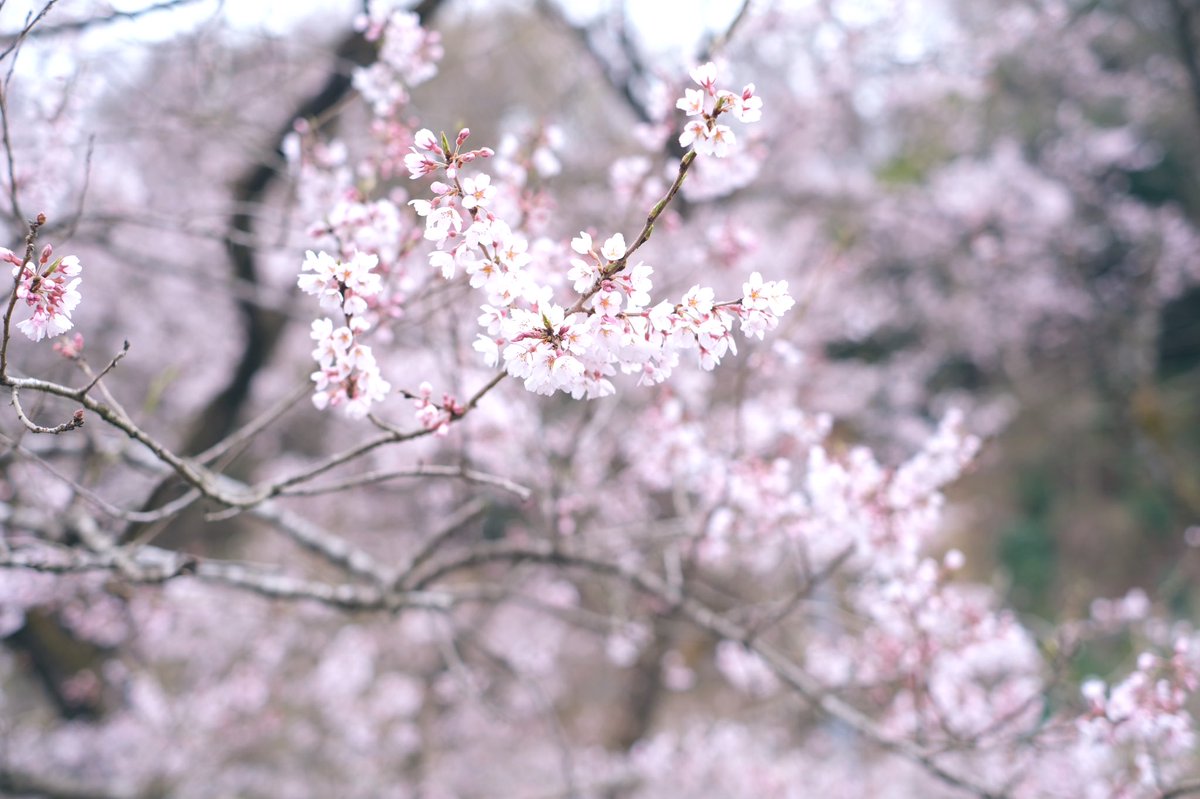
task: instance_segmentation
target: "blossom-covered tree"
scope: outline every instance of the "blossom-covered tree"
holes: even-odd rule
[[[187,0],[128,10],[49,3],[9,22],[0,113],[12,283],[0,336],[0,384],[9,392],[0,481],[0,791],[39,796],[755,797],[780,796],[1174,797],[1200,793],[1191,707],[1200,676],[1200,636],[1142,589],[1040,622],[1016,612],[977,566],[945,490],[976,467],[986,434],[999,440],[1026,378],[1058,353],[1121,326],[1113,367],[1094,374],[1122,397],[1153,381],[1154,327],[1198,278],[1194,199],[1181,190],[1153,200],[1133,188],[1169,156],[1194,165],[1199,152],[1153,132],[1198,129],[1176,104],[1200,93],[1192,14],[1182,0],[1163,0],[1158,12],[1065,3],[805,3],[761,9],[747,1],[687,59],[660,54],[618,15],[582,23],[546,2],[511,12],[370,0],[340,42],[329,75],[311,54],[317,31],[260,41]],[[173,19],[179,33],[126,58],[97,58],[147,31],[143,18]],[[965,363],[987,390],[943,378]],[[1154,48],[1178,32],[1171,56]]]

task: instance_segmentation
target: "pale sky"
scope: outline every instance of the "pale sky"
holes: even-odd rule
[[[111,24],[107,35],[153,39],[166,38],[211,16],[220,8],[220,13],[238,27],[284,35],[299,22],[319,14],[333,20],[349,20],[362,7],[360,0],[200,0],[190,6],[148,15],[137,20]],[[652,49],[691,51],[708,31],[723,29],[735,14],[741,0],[646,0],[627,3],[629,18]],[[0,32],[18,29],[29,10],[43,7],[41,0],[7,0],[0,9]],[[568,15],[575,19],[585,19],[611,7],[611,0],[562,0]],[[62,0],[46,19],[49,25],[69,12],[91,5],[83,0]],[[121,11],[132,11],[154,5],[162,0],[112,0],[111,6]],[[480,8],[498,5],[494,0],[450,0],[446,5],[452,13],[456,5]],[[852,0],[861,4],[872,0]],[[521,0],[508,0],[519,6]]]

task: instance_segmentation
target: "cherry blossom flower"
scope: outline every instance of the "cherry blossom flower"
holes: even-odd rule
[[[702,91],[690,89],[685,89],[684,97],[679,99],[676,104],[677,108],[684,111],[687,116],[695,116],[703,113],[705,106],[705,95]]]
[[[601,249],[601,255],[609,261],[614,262],[624,257],[626,250],[626,246],[624,238],[621,233],[617,233],[607,239]]]
[[[761,120],[763,102],[761,98],[755,95],[755,85],[752,83],[745,86],[740,96],[731,96],[730,108],[735,117],[743,123],[752,123]]]
[[[462,183],[463,199],[462,204],[464,208],[469,209],[485,207],[496,194],[496,188],[490,185],[490,177],[486,174],[481,174],[475,177],[464,178]]]
[[[709,129],[707,123],[702,120],[691,120],[686,124],[683,132],[680,136],[678,141],[681,147],[688,147],[694,144],[706,142],[709,136]]]
[[[691,70],[690,75],[695,83],[701,86],[707,93],[711,95],[715,94],[715,87],[717,75],[717,69],[714,63],[710,61]]]

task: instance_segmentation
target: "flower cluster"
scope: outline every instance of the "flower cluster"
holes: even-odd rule
[[[788,293],[788,284],[786,280],[763,282],[760,272],[754,272],[743,286],[743,297],[741,303],[742,316],[741,329],[745,334],[763,339],[765,332],[774,329],[778,324],[778,319],[795,305],[794,301]]]
[[[625,254],[624,238],[619,234],[610,237],[596,254],[585,231],[572,244],[584,258],[574,258],[568,277],[583,297],[574,313],[550,302],[536,302],[533,310],[485,306],[479,322],[488,329],[474,344],[491,366],[499,362],[501,353],[506,371],[523,379],[528,390],[548,394],[561,389],[577,398],[607,396],[615,391],[609,379],[618,369],[627,374],[638,374],[641,385],[663,381],[679,362],[679,351],[696,348],[701,367],[711,371],[728,351],[737,354],[732,330],[740,316],[743,332],[773,328],[779,323],[774,311],[791,307],[785,282],[765,284],[773,295],[770,303],[748,309],[743,300],[716,304],[713,289],[694,285],[677,305],[665,300],[649,308],[652,267],[640,262],[627,271],[617,271]],[[756,274],[751,279],[762,287],[761,278]]]
[[[575,398],[603,396],[613,393],[613,386],[604,377],[612,371],[599,368],[591,356],[592,326],[587,315],[582,313],[568,313],[560,306],[548,303],[533,310],[513,308],[503,315],[485,313],[480,320],[489,324],[489,332],[500,334],[498,338],[479,336],[474,347],[484,354],[489,365],[496,365],[501,342],[508,342],[503,351],[504,367],[510,375],[522,379],[527,390],[548,395],[560,390],[572,394]]]
[[[342,314],[346,324],[337,327],[330,318],[319,318],[312,323],[311,337],[317,343],[312,355],[320,367],[311,376],[316,388],[313,400],[315,407],[341,406],[349,417],[361,418],[366,415],[372,403],[383,401],[392,387],[383,379],[370,347],[362,343],[361,338],[372,326],[368,317],[369,299],[379,294],[382,287],[379,275],[372,271],[378,264],[377,256],[357,253],[347,261],[340,261],[327,254],[308,251],[298,283],[303,292],[318,297],[320,306]]]
[[[732,331],[737,324],[745,334],[762,338],[794,304],[785,281],[765,282],[754,272],[738,300],[716,303],[713,289],[693,286],[679,304],[663,301],[651,307],[653,267],[639,260],[630,265],[631,251],[621,233],[613,234],[597,250],[589,233],[583,231],[570,243],[574,253],[566,277],[579,297],[569,306],[554,303],[552,289],[540,283],[528,268],[533,260],[528,242],[488,210],[496,190],[487,174],[460,178],[459,171],[466,162],[493,154],[488,148],[463,152],[468,130],[459,132],[454,148],[428,130],[420,131],[405,161],[413,178],[445,171],[448,181],[434,180],[432,200],[415,199],[409,202],[425,221],[425,237],[439,248],[429,255],[431,263],[449,280],[462,265],[473,287],[485,290],[488,299],[478,320],[487,332],[474,345],[491,367],[502,363],[508,373],[523,380],[528,390],[548,395],[560,390],[577,398],[607,396],[615,391],[609,379],[618,371],[639,375],[639,383],[659,383],[677,366],[680,350],[697,348],[702,369],[713,369],[727,352],[737,353]]]
[[[721,114],[728,112],[743,123],[752,123],[761,119],[762,99],[755,94],[755,84],[747,84],[740,94],[716,89],[717,69],[714,63],[708,62],[692,70],[691,77],[701,89],[684,89],[684,96],[677,100],[676,107],[684,112],[690,119],[679,138],[680,147],[692,147],[698,154],[725,157],[736,144],[736,136],[728,126],[717,122]]]
[[[1188,701],[1200,685],[1200,673],[1188,639],[1180,637],[1170,657],[1161,657],[1147,651],[1139,656],[1135,671],[1109,690],[1100,679],[1087,680],[1081,688],[1089,707],[1088,712],[1078,723],[1085,740],[1129,749],[1133,755],[1134,780],[1146,784],[1155,784],[1165,763],[1184,758],[1194,751],[1196,740],[1195,723],[1187,708]]]
[[[378,60],[368,67],[356,69],[353,75],[353,85],[372,107],[374,114],[379,117],[390,116],[409,100],[405,85],[415,86],[436,75],[436,63],[444,55],[439,34],[423,28],[416,13],[395,9],[393,0],[369,0],[367,12],[356,20],[356,26],[369,41],[381,41]]]
[[[381,280],[378,274],[371,271],[378,263],[377,256],[357,253],[349,260],[344,262],[336,260],[325,252],[315,253],[309,250],[297,283],[303,292],[318,297],[320,306],[330,310],[340,310],[347,318],[354,317],[354,324],[361,329],[365,329],[366,322],[361,317],[368,310],[367,298],[378,294],[381,289]]]
[[[613,234],[598,249],[587,232],[574,239],[567,278],[578,296],[567,302],[555,302],[553,287],[561,282],[549,240],[532,242],[497,213],[519,212],[523,232],[529,217],[512,199],[521,193],[497,185],[489,173],[462,174],[469,163],[496,155],[491,148],[468,149],[469,128],[460,130],[453,140],[423,128],[408,138],[400,122],[391,118],[387,159],[398,167],[402,159],[396,145],[408,147],[401,163],[412,179],[432,177],[432,197],[408,201],[425,225],[420,236],[434,245],[428,261],[446,280],[465,272],[470,285],[487,295],[478,323],[486,330],[473,345],[489,366],[501,366],[533,392],[550,394],[560,390],[577,398],[607,396],[615,391],[610,379],[620,370],[646,385],[663,381],[679,362],[681,350],[696,349],[701,368],[713,369],[728,352],[737,353],[733,329],[762,338],[793,305],[785,281],[765,282],[754,272],[741,297],[718,303],[712,289],[694,285],[679,302],[652,302],[652,266],[631,257],[645,240],[644,234],[629,248],[622,233]],[[300,287],[346,317],[343,327],[326,318],[315,325],[318,394],[314,399],[319,405],[347,403],[347,411],[357,414],[388,390],[360,336],[387,312],[377,265],[386,277],[414,239],[403,234],[392,200],[370,203],[357,187],[336,198],[316,232],[337,242],[331,253],[308,254]],[[748,86],[740,98],[715,88],[715,68],[708,64],[692,73],[706,93],[688,90],[696,112],[711,127],[712,154],[723,154],[734,139],[713,122],[726,111],[749,123],[761,116],[761,102]],[[391,71],[383,82],[389,85],[421,78],[419,36],[405,34],[416,21],[373,2],[359,24],[369,38],[408,43],[394,50],[410,60],[382,58]],[[454,415],[424,396],[418,407],[423,426],[439,431]],[[370,102],[391,107],[392,99],[359,86]],[[391,236],[366,236],[383,221]],[[707,111],[705,97],[714,99]]]
[[[18,323],[17,327],[33,341],[62,334],[73,326],[70,316],[82,298],[77,288],[82,278],[78,277],[82,268],[76,255],[52,260],[53,250],[48,244],[42,251],[37,264],[25,262],[10,250],[0,248],[0,259],[14,265],[13,276],[16,281],[16,299],[29,309],[30,316]]]

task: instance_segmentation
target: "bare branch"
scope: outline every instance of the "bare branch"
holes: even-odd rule
[[[0,61],[15,51],[32,32],[56,4],[58,0],[48,0],[43,8],[35,15],[29,18],[21,31],[11,35],[7,40],[8,46],[0,54]]]
[[[267,598],[294,601],[311,601],[345,610],[393,612],[408,608],[444,611],[451,609],[458,600],[451,594],[422,591],[391,592],[376,587],[345,583],[325,583],[257,569],[233,562],[201,559],[178,552],[147,546],[130,553],[118,547],[102,552],[89,552],[78,549],[41,546],[35,549],[17,549],[0,553],[0,569],[15,568],[55,574],[69,574],[101,571],[117,574],[125,581],[134,584],[159,584],[173,579],[190,577],[210,583],[238,588]]]
[[[127,354],[130,348],[130,343],[126,340],[123,344],[122,350],[113,357],[108,364],[98,373],[94,375],[89,383],[80,390],[84,393],[89,393],[102,379],[106,375],[114,369],[117,365]]]
[[[1186,796],[1200,795],[1200,780],[1193,780],[1180,783],[1166,790],[1160,795],[1160,799],[1175,799]]]
[[[946,784],[983,799],[1000,799],[1000,794],[945,766],[933,755],[905,740],[895,738],[855,707],[830,694],[786,653],[761,639],[756,639],[753,632],[695,599],[681,593],[658,575],[620,562],[610,562],[590,555],[565,551],[562,547],[534,543],[521,545],[502,543],[478,545],[459,557],[442,562],[410,584],[416,589],[425,589],[451,573],[492,562],[531,563],[581,569],[601,576],[617,579],[665,604],[667,613],[679,613],[701,628],[721,638],[737,642],[758,655],[772,670],[780,680],[822,713],[846,725],[877,746],[912,761]]]
[[[416,572],[437,553],[442,546],[468,521],[487,509],[487,504],[478,498],[467,503],[443,523],[441,530],[432,534],[428,539],[404,566],[400,570],[395,582],[397,587],[407,584]]]
[[[74,780],[61,775],[50,776],[33,774],[10,766],[0,765],[0,791],[6,795],[23,796],[35,796],[44,799],[148,799],[162,794],[161,789],[157,787],[142,791],[114,790]]]
[[[31,432],[38,434],[58,434],[77,429],[84,425],[84,415],[82,410],[77,410],[70,420],[53,427],[38,425],[27,417],[19,401],[19,387],[14,385],[11,389],[11,403],[19,420]]]
[[[253,516],[270,524],[305,549],[316,554],[351,573],[367,578],[378,586],[389,587],[395,583],[395,576],[367,552],[332,534],[304,518],[288,511],[271,502],[266,502],[249,511]]]
[[[1195,26],[1196,12],[1194,6],[1184,0],[1166,0],[1173,17],[1173,31],[1181,60],[1186,73],[1194,111],[1200,122],[1200,48],[1197,47]]]
[[[142,8],[129,11],[114,9],[105,14],[40,27],[15,34],[0,34],[0,42],[12,43],[19,37],[24,36],[35,38],[47,37],[91,29],[119,21],[136,19],[158,12],[171,10],[197,2],[197,0],[166,0]]]
[[[751,4],[751,0],[743,0],[739,9],[725,30],[712,39],[702,50],[698,60],[702,62],[713,60],[730,42],[738,29],[746,18]]]
[[[501,476],[462,467],[426,464],[407,469],[371,471],[335,482],[303,488],[291,488],[282,490],[279,495],[288,496],[312,496],[340,492],[353,488],[377,484],[401,478],[428,477],[440,477],[457,478],[473,483],[495,487],[515,495],[522,501],[528,500],[532,493],[532,489]]]

